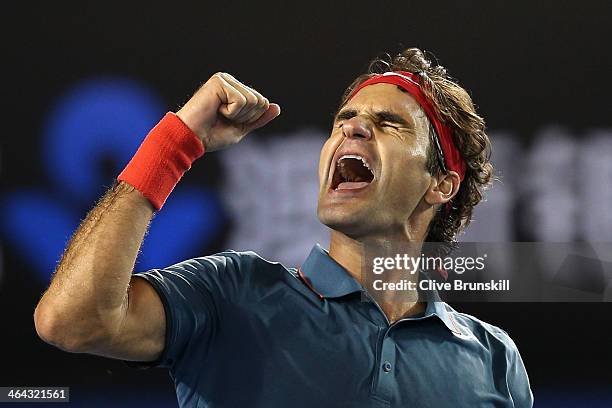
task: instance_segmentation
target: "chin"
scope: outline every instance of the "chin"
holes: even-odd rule
[[[363,209],[359,210],[353,209],[342,208],[338,206],[323,208],[319,206],[317,213],[320,222],[329,228],[354,238],[363,235],[368,229],[368,222],[373,221],[372,217]]]

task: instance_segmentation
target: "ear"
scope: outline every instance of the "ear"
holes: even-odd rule
[[[432,176],[430,184],[424,196],[425,202],[430,205],[435,205],[444,204],[451,200],[458,192],[460,185],[460,178],[457,172],[453,171],[450,171],[446,174],[440,173],[436,176]]]

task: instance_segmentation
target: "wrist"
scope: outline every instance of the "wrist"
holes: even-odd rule
[[[133,207],[138,208],[144,208],[146,213],[155,212],[155,208],[149,199],[146,198],[142,193],[129,183],[125,181],[117,181],[114,186],[113,189],[116,194],[123,199],[126,199],[133,204]]]
[[[185,105],[174,114],[193,132],[193,133],[200,141],[206,150],[207,143],[209,138],[210,130],[210,126],[208,126],[202,121],[201,116],[203,116],[194,109],[190,109],[188,105]]]
[[[176,114],[169,112],[164,117],[149,133],[133,157],[117,179],[125,182],[132,186],[148,199],[156,211],[160,210],[177,183],[195,160],[204,154],[204,145],[198,136]]]

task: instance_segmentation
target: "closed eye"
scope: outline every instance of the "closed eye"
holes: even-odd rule
[[[389,127],[394,129],[399,130],[400,126],[393,124],[385,122],[384,122],[379,125],[382,127]]]
[[[412,132],[414,128],[414,124],[410,123],[399,114],[386,110],[380,110],[372,113],[373,118],[372,118],[377,125],[382,128],[390,128],[399,131],[405,131]],[[348,108],[345,108],[338,113],[335,118],[335,128],[342,128],[343,124],[343,121],[348,120],[358,115],[357,110]]]

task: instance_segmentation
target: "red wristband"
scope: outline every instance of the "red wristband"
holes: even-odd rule
[[[196,134],[177,116],[169,111],[162,119],[148,134],[133,157],[117,179],[126,182],[142,193],[151,203],[156,211],[160,210],[168,197],[185,172],[189,170],[193,162],[204,154],[204,146]]]

